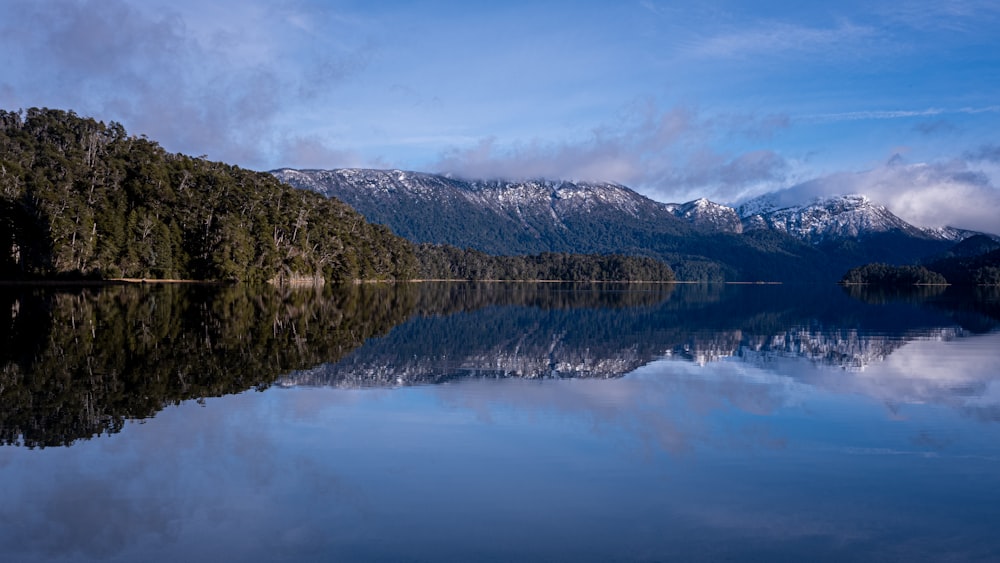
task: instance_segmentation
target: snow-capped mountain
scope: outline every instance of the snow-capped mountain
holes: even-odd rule
[[[701,199],[683,203],[658,203],[620,184],[542,180],[518,181],[460,179],[446,176],[396,170],[346,169],[322,170],[279,169],[271,173],[288,184],[343,200],[373,222],[389,226],[395,233],[415,242],[453,245],[499,255],[562,252],[645,255],[667,260],[682,279],[745,280],[838,279],[847,269],[873,261],[905,263],[946,251],[951,244],[975,233],[952,228],[921,229],[904,221],[885,207],[857,194],[816,200],[804,205],[791,205],[776,193],[751,200],[735,208]]]
[[[625,220],[662,223],[665,230],[680,234],[688,230],[685,224],[700,231],[740,233],[743,227],[735,209],[703,199],[683,203],[658,203],[620,184],[539,180],[524,181],[482,180],[463,180],[439,175],[393,170],[350,169],[316,170],[281,169],[271,172],[279,179],[296,187],[307,189],[344,200],[372,220],[382,222],[389,209],[405,206],[411,214],[423,206],[433,206],[441,211],[466,212],[471,216],[486,212],[505,222],[519,224],[532,232],[543,232],[552,228],[567,229],[566,219],[586,214],[597,214],[607,218],[615,216]]]
[[[770,229],[787,233],[797,238],[811,242],[833,239],[855,238],[876,233],[897,232],[916,237],[945,238],[935,233],[934,235],[908,223],[892,213],[886,207],[874,203],[862,195],[846,195],[815,200],[807,205],[774,209],[770,200],[752,201],[739,207],[745,230]]]
[[[504,216],[532,230],[539,230],[537,223],[550,221],[555,228],[566,229],[565,217],[575,214],[600,212],[640,220],[665,220],[669,214],[702,232],[738,233],[766,229],[775,230],[809,242],[858,237],[874,233],[897,232],[917,237],[958,242],[976,232],[949,227],[923,229],[910,224],[865,196],[857,194],[819,198],[804,205],[783,205],[772,193],[752,199],[734,208],[702,198],[684,203],[658,203],[620,184],[540,180],[528,181],[471,181],[430,174],[393,170],[349,169],[321,170],[280,169],[271,173],[283,181],[300,188],[308,189],[344,200],[370,218],[381,222],[379,215],[403,202],[407,205],[427,205],[459,211],[465,207]]]
[[[693,225],[702,229],[718,232],[743,233],[743,227],[741,219],[735,210],[731,207],[716,203],[704,198],[681,204],[669,203],[664,205],[676,216],[686,220]]]
[[[956,242],[980,233],[948,226],[937,228],[920,228],[909,223],[894,214],[887,208],[872,201],[864,195],[855,194],[818,198],[804,205],[781,206],[771,193],[748,201],[737,207],[736,211],[741,218],[746,231],[765,229],[780,231],[810,242],[855,238],[882,233],[898,233],[920,238]]]
[[[468,181],[437,175],[396,170],[348,169],[322,170],[303,170],[281,169],[271,173],[281,180],[292,185],[343,199],[354,199],[359,196],[385,202],[397,201],[403,198],[437,204],[448,201],[452,206],[460,201],[499,213],[520,216],[540,208],[549,208],[558,220],[559,212],[569,209],[592,210],[598,207],[613,207],[635,217],[660,205],[623,186],[610,183],[582,183],[542,180],[514,182],[496,180],[492,181]]]
[[[684,236],[692,232],[690,221],[679,218],[663,204],[649,199],[624,186],[608,183],[590,183],[541,180],[527,181],[491,181],[465,180],[438,175],[392,170],[340,169],[336,170],[281,170],[271,172],[286,183],[343,200],[371,221],[388,225],[399,235],[418,242],[445,243],[461,247],[472,247],[492,254],[520,254],[550,251],[613,252],[606,242],[621,237],[622,227],[641,231],[655,237]],[[635,244],[624,241],[626,252],[635,253]]]

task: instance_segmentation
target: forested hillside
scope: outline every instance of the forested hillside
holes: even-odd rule
[[[342,202],[282,184],[270,175],[200,158],[168,153],[153,141],[128,135],[120,124],[100,122],[63,111],[33,108],[23,112],[0,111],[0,278],[82,277],[101,278],[183,278],[204,280],[259,281],[305,278],[332,280],[410,278],[418,268],[410,244],[382,226],[368,224],[361,215]]]
[[[543,253],[525,256],[493,256],[474,249],[461,249],[448,245],[421,244],[415,248],[420,266],[420,278],[431,280],[523,280],[598,281],[614,281],[672,282],[675,278],[674,273],[666,263],[651,258],[619,255],[588,255],[561,253]]]
[[[841,283],[850,284],[864,284],[888,286],[904,286],[916,284],[951,284],[963,286],[975,285],[1000,286],[1000,244],[991,237],[984,235],[975,235],[959,242],[945,252],[934,258],[917,265],[893,266],[877,263],[869,264],[849,270],[842,278]]]
[[[420,250],[382,225],[372,225],[341,200],[283,184],[271,175],[166,151],[149,138],[129,136],[119,123],[108,124],[59,110],[30,109],[25,112],[0,111],[0,279],[113,279],[117,278],[217,280],[255,282],[301,279],[317,281],[396,280],[433,277],[439,279],[530,279],[671,281],[674,274],[666,264],[651,259],[555,254],[520,257],[495,257],[456,249],[426,248]]]
[[[942,285],[948,283],[944,276],[921,266],[895,266],[879,263],[873,263],[850,269],[840,281],[844,284],[865,284],[877,286],[895,287],[919,285]]]

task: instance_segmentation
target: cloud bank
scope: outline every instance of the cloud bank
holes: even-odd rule
[[[776,195],[783,205],[802,204],[818,197],[853,193],[866,195],[874,201],[883,205],[908,222],[923,227],[951,226],[1000,234],[1000,192],[992,179],[1000,169],[1000,150],[992,146],[984,146],[962,158],[930,163],[907,163],[898,154],[882,165],[862,172],[841,172],[822,176],[779,191]]]
[[[431,168],[436,171],[461,177],[518,179],[549,178],[623,183],[659,200],[705,197],[727,200],[742,192],[781,185],[785,180],[788,164],[783,156],[769,149],[755,148],[741,152],[724,150],[714,147],[719,138],[766,139],[776,130],[788,127],[788,118],[780,115],[730,115],[707,117],[692,108],[678,107],[663,111],[647,103],[626,112],[618,126],[605,125],[592,130],[589,136],[575,142],[548,143],[536,140],[521,144],[505,145],[494,138],[486,138],[471,146],[447,151]]]
[[[135,4],[119,0],[55,0],[47,2],[12,0],[4,3],[5,16],[0,23],[0,52],[15,54],[0,80],[0,108],[13,109],[40,106],[74,110],[78,113],[122,122],[132,134],[147,134],[171,150],[207,155],[211,158],[253,166],[272,164],[273,155],[287,165],[316,164],[318,159],[345,163],[355,159],[354,154],[326,146],[321,140],[281,132],[277,124],[287,107],[308,103],[366,64],[368,54],[363,40],[332,46],[327,36],[308,32],[302,21],[316,25],[328,23],[336,32],[346,27],[319,8],[218,3],[193,9],[152,3]],[[288,65],[283,63],[304,51],[310,51],[311,65]],[[215,9],[220,17],[205,17]]]

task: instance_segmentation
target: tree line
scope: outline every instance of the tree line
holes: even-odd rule
[[[848,284],[864,284],[880,286],[944,285],[948,281],[940,274],[921,266],[908,265],[904,266],[896,266],[880,263],[874,263],[850,269],[842,278],[841,283]]]
[[[149,418],[168,405],[188,400],[267,388],[278,376],[340,359],[371,338],[384,334],[412,315],[417,297],[413,285],[353,284],[293,289],[241,284],[208,286],[136,285],[68,289],[49,291],[21,287],[0,291],[0,306],[11,313],[0,325],[0,444],[34,447],[61,446],[98,435],[119,433],[126,420]]]
[[[841,283],[848,284],[865,284],[889,287],[932,284],[979,285],[1000,286],[1000,248],[975,256],[946,256],[922,265],[913,265],[895,266],[879,263],[869,264],[849,270],[842,278]]]
[[[554,280],[575,282],[588,281],[606,282],[623,281],[674,282],[674,273],[666,263],[651,258],[634,256],[560,253],[549,252],[523,256],[496,256],[472,249],[461,249],[450,245],[430,244],[416,245],[416,255],[420,265],[419,272],[422,279],[443,280],[505,280],[509,281]]]

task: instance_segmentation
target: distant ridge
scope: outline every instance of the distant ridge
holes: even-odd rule
[[[372,222],[387,225],[397,234],[415,242],[444,243],[501,255],[547,252],[618,253],[648,256],[668,260],[680,280],[722,280],[835,281],[848,268],[872,261],[907,263],[944,251],[956,241],[976,233],[957,229],[923,229],[913,226],[860,194],[827,198],[803,206],[779,207],[764,196],[735,208],[702,199],[684,203],[658,203],[620,184],[542,180],[517,181],[461,179],[418,172],[364,169],[300,170],[285,168],[270,172],[286,183],[345,201]]]

